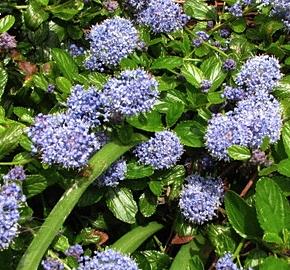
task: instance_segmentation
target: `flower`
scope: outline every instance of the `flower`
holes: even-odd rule
[[[126,161],[122,160],[116,162],[99,178],[98,183],[100,186],[104,186],[115,187],[119,184],[119,181],[121,181],[125,179],[125,177],[127,170],[127,166]]]
[[[101,104],[100,95],[94,87],[91,87],[86,91],[83,86],[79,85],[75,85],[72,89],[71,93],[67,101],[68,110],[67,113],[73,118],[80,119],[94,127],[100,125],[101,123],[99,119],[102,115],[99,111]]]
[[[154,33],[169,33],[183,28],[183,26],[189,21],[189,17],[183,13],[181,6],[171,0],[149,0],[145,8],[141,10],[137,14],[137,23],[145,25],[151,28]]]
[[[75,44],[71,44],[69,47],[69,54],[74,57],[76,57],[84,54],[85,53],[85,49],[82,47],[78,46]]]
[[[246,99],[246,92],[241,88],[237,87],[225,86],[224,90],[224,94],[223,92],[222,97],[227,99],[231,101],[239,101],[244,99],[245,97]]]
[[[12,36],[6,32],[5,32],[1,34],[0,35],[0,50],[7,50],[11,49],[16,48],[17,44],[14,36]]]
[[[208,91],[211,87],[212,86],[212,82],[209,80],[203,80],[201,83],[201,88],[202,92],[206,92],[204,93],[208,92]]]
[[[3,180],[7,181],[10,180],[18,180],[22,181],[26,179],[25,169],[24,171],[23,166],[16,166],[10,170],[7,174],[3,176]]]
[[[106,68],[111,68],[117,66],[123,58],[125,58],[131,53],[138,47],[139,39],[138,32],[135,28],[130,20],[118,17],[113,17],[115,18],[107,19],[100,24],[93,26],[88,36],[90,43],[90,54],[88,58],[85,63],[86,68],[93,70],[97,70],[102,71]]]
[[[47,93],[53,93],[55,89],[55,85],[53,84],[49,84],[47,88]]]
[[[186,178],[187,184],[183,187],[179,201],[179,205],[182,215],[191,222],[198,224],[203,224],[208,221],[212,220],[216,215],[216,211],[222,202],[224,192],[222,180],[209,177],[205,178],[200,176],[196,174],[192,174]]]
[[[225,29],[221,29],[220,32],[220,36],[223,38],[228,38],[231,34],[231,33],[228,29],[224,28]]]
[[[233,16],[237,17],[241,17],[243,16],[242,5],[240,3],[236,3],[234,4],[230,7],[228,8],[229,14],[230,12]]]
[[[180,158],[184,151],[183,147],[179,139],[173,132],[169,131],[156,132],[154,137],[153,137],[148,141],[137,146],[134,151],[135,155],[139,158],[139,162],[146,165],[151,165],[155,169],[162,169],[169,168],[176,164]]]
[[[262,55],[260,56],[256,56],[246,61],[246,62],[242,67],[235,80],[236,84],[241,87],[243,87],[249,92],[253,94],[257,92],[271,92],[275,86],[277,86],[279,80],[281,79],[282,75],[280,71],[280,66],[278,61],[276,58],[266,55]]]
[[[94,256],[92,258],[86,257],[85,257],[83,262],[82,263],[81,262],[77,270],[97,270],[95,269],[102,270],[139,270],[138,266],[135,261],[128,256],[121,253],[117,251],[111,250],[113,249],[109,249],[101,252],[96,252]]]
[[[65,251],[65,255],[67,256],[71,256],[77,258],[75,259],[79,259],[84,252],[82,246],[78,244],[74,244],[76,245],[71,246]]]
[[[158,85],[157,81],[148,73],[141,69],[134,70],[126,70],[122,72],[118,77],[109,79],[105,85],[101,94],[101,100],[104,111],[112,116],[116,115],[127,116],[133,116],[138,114],[142,112],[147,112],[151,110],[155,103],[159,94],[157,89]]]
[[[20,207],[20,203],[25,201],[25,197],[22,192],[19,186],[14,183],[8,183],[0,187],[0,250],[7,249],[12,242],[17,236],[19,232],[18,230],[19,226],[18,222],[20,218],[19,207]]]
[[[44,260],[42,260],[41,264],[44,270],[63,270],[64,268],[64,264],[63,266],[62,262],[57,259],[49,257],[48,257]]]
[[[236,69],[236,64],[235,60],[228,58],[230,59],[226,59],[223,64],[223,69],[227,71],[231,71]]]
[[[288,30],[290,30],[290,4],[289,0],[270,0],[272,1],[267,1],[265,2],[270,2],[272,9],[271,14],[280,18]]]
[[[235,145],[247,146],[252,139],[252,135],[251,131],[241,119],[234,115],[233,112],[229,112],[224,115],[222,114],[216,114],[209,120],[207,130],[205,136],[205,143],[206,147],[211,155],[217,159],[222,160],[229,161],[229,157],[227,151],[230,146]]]
[[[147,0],[126,0],[125,3],[131,8],[135,11],[139,11],[146,7],[149,1]]]
[[[261,146],[263,142],[264,138],[268,137],[270,139],[270,143],[274,143],[278,141],[280,137],[282,126],[282,114],[280,105],[278,101],[271,94],[266,96],[252,96],[237,103],[237,106],[234,111],[238,118],[241,123],[242,121],[252,133],[251,139],[249,143],[249,147],[255,149]]]
[[[90,133],[90,125],[79,119],[74,118],[69,115],[63,114],[46,115],[40,114],[35,118],[35,123],[29,128],[28,135],[33,144],[33,153],[40,152],[42,161],[43,162],[50,165],[55,164],[61,165],[65,168],[80,168],[86,165],[91,154],[102,146],[94,133]]]
[[[116,11],[114,10],[118,9],[119,5],[117,1],[111,0],[106,0],[103,4],[105,8],[106,8],[108,12],[111,12],[109,13]]]
[[[216,264],[216,269],[219,270],[240,270],[238,266],[233,262],[233,255],[230,253],[225,253],[223,257],[219,258]]]

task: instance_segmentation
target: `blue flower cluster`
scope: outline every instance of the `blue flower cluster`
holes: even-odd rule
[[[134,151],[135,155],[139,158],[139,162],[146,165],[151,165],[155,169],[162,169],[169,168],[176,164],[176,163],[180,158],[184,151],[183,147],[179,139],[173,132],[169,131],[163,131],[161,132],[157,132],[154,137],[153,137],[147,142],[138,145]]]
[[[11,49],[16,48],[17,44],[14,36],[12,36],[6,32],[5,32],[1,34],[0,35],[0,50],[7,50]]]
[[[64,266],[61,261],[60,261],[57,259],[49,257],[46,258],[46,259],[41,262],[41,264],[44,270],[64,270]]]
[[[76,244],[72,246],[71,246],[65,251],[65,255],[67,256],[71,256],[76,258],[78,260],[84,252],[84,251],[81,245],[77,244]]]
[[[279,80],[281,79],[282,75],[280,71],[280,66],[278,61],[276,58],[266,55],[262,55],[260,56],[256,56],[248,60],[242,67],[235,80],[236,84],[241,87],[245,88],[246,92],[252,92],[251,94],[258,92],[271,92],[275,86],[277,86]]]
[[[115,187],[119,184],[119,181],[121,181],[125,179],[126,174],[127,170],[127,166],[126,161],[122,160],[120,160],[112,165],[98,180],[98,183],[100,186]]]
[[[157,81],[148,73],[141,69],[137,69],[135,70],[126,70],[122,72],[118,77],[109,79],[105,85],[101,94],[101,101],[104,107],[104,111],[112,116],[131,116],[136,115],[142,112],[146,112],[151,110],[156,101],[159,94],[157,89],[158,85]]]
[[[290,31],[290,1],[288,0],[264,0],[263,3],[267,5],[270,4],[272,8],[271,14],[281,19],[288,31],[289,29]]]
[[[147,3],[143,3],[147,1],[141,1],[141,3],[137,5],[137,1],[127,1],[131,2],[131,6],[137,8],[137,23],[145,25],[151,28],[154,33],[169,33],[183,28],[184,25],[188,22],[189,18],[188,16],[184,14],[180,5],[176,3],[172,0],[148,0]]]
[[[76,57],[84,54],[85,53],[85,49],[82,47],[78,46],[75,44],[71,44],[69,47],[69,52],[71,56]]]
[[[282,76],[279,63],[275,58],[265,55],[250,58],[242,67],[235,80],[238,87],[225,86],[224,92],[222,96],[231,101],[238,101],[234,110],[229,112],[224,115],[214,115],[209,123],[205,138],[207,147],[211,155],[219,159],[228,160],[227,150],[230,146],[235,144],[249,147],[255,150],[260,147],[265,137],[269,137],[271,143],[276,143],[279,139],[282,126],[282,114],[280,104],[273,96],[269,94],[278,83]]]
[[[146,7],[146,5],[148,2],[148,0],[126,0],[126,4],[131,8],[136,11],[138,11]]]
[[[85,166],[87,163],[89,158],[94,151],[100,149],[101,145],[96,135],[90,132],[90,125],[84,122],[80,119],[74,118],[68,114],[63,114],[47,115],[39,114],[35,119],[35,123],[29,128],[28,135],[34,144],[33,152],[40,152],[42,161],[47,164],[57,164],[61,165],[65,168],[79,168]]]
[[[228,99],[226,100],[234,101],[238,101],[242,100],[246,98],[246,94],[244,90],[241,88],[237,87],[225,86],[224,90],[224,94],[223,92],[222,97]]]
[[[79,85],[75,85],[72,89],[71,93],[67,101],[68,110],[67,113],[73,118],[80,119],[87,123],[93,127],[100,125],[101,123],[99,119],[102,115],[99,111],[101,106],[100,95],[94,87],[91,87],[86,91],[83,86]]]
[[[225,28],[220,30],[220,35],[222,38],[226,38],[230,37],[231,33],[228,29]]]
[[[19,208],[21,202],[24,202],[26,198],[23,194],[21,189],[16,183],[5,181],[5,184],[2,186],[0,186],[0,250],[7,249],[16,236],[17,238],[19,225],[18,222],[20,218]],[[21,180],[20,178],[16,180]],[[9,180],[13,179],[8,178]]]
[[[117,1],[111,0],[105,0],[103,4],[107,11],[110,12],[114,12],[117,8],[118,10],[119,5]]]
[[[202,224],[213,219],[217,215],[216,212],[219,206],[221,205],[224,193],[223,184],[220,178],[217,179],[209,177],[207,178],[202,177],[196,174],[192,174],[186,178],[187,184],[183,188],[180,198],[179,202],[179,206],[184,217],[193,223],[198,224]]]
[[[202,31],[198,31],[196,32],[197,38],[194,38],[192,41],[193,46],[198,47],[202,45],[203,43],[204,42],[209,40],[210,36],[210,34],[209,36],[206,32]]]
[[[243,15],[242,5],[238,2],[232,5],[232,6],[228,8],[228,12],[232,14],[233,16],[238,17],[242,17]]]
[[[102,252],[96,252],[94,256],[92,258],[86,257],[84,257],[84,260],[77,269],[78,270],[125,270],[123,269],[130,270],[139,270],[138,266],[135,261],[128,256],[116,251],[109,249]]]
[[[3,180],[7,181],[10,180],[18,180],[22,181],[26,179],[25,169],[24,171],[23,166],[16,166],[10,170],[7,174],[3,176]]]
[[[216,158],[220,160],[229,160],[227,150],[230,146],[235,145],[239,145],[246,146],[250,143],[252,136],[251,132],[244,123],[234,116],[232,112],[228,112],[228,113],[224,115],[220,114],[214,115],[209,121],[205,138],[205,144],[211,155]]]
[[[270,139],[270,143],[274,143],[279,140],[282,127],[282,111],[279,103],[273,96],[269,95],[264,97],[258,96],[259,97],[253,96],[246,99],[238,102],[236,107],[234,111],[239,119],[250,131],[252,135],[248,146],[254,149],[260,147],[262,143],[264,138],[267,137]]]
[[[225,253],[223,257],[219,258],[216,264],[216,269],[219,270],[240,270],[238,266],[233,262],[233,257],[231,253]]]
[[[223,69],[227,71],[232,71],[236,69],[236,61],[234,59],[228,58],[230,59],[226,59],[223,64]]]
[[[49,84],[47,88],[47,93],[53,93],[55,89],[55,85],[53,84]]]
[[[88,58],[85,63],[86,68],[93,70],[97,70],[102,71],[106,68],[116,67],[124,57],[125,58],[131,53],[138,47],[139,39],[138,32],[135,28],[130,20],[118,17],[115,17],[111,19],[107,19],[100,24],[93,26],[88,36],[90,43],[90,54]]]
[[[253,96],[238,102],[236,107],[233,112],[231,111],[224,115],[216,115],[210,120],[205,137],[206,143],[205,143],[211,155],[219,159],[229,160],[227,150],[230,146],[235,145],[247,146],[253,149],[256,149],[260,147],[265,137],[269,137],[272,144],[279,140],[282,126],[282,115],[280,105],[278,101],[274,97],[269,95],[269,96],[260,97]]]
[[[202,92],[206,93],[210,89],[212,85],[212,81],[208,80],[203,80],[201,83],[201,88]]]

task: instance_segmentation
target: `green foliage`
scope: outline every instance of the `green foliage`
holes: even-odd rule
[[[83,244],[87,256],[107,246],[132,255],[141,270],[200,270],[214,267],[214,263],[227,252],[234,254],[235,262],[244,269],[251,267],[255,270],[289,270],[290,226],[290,208],[289,204],[290,186],[290,53],[289,36],[282,21],[272,15],[270,8],[253,5],[244,8],[242,17],[234,17],[227,11],[227,7],[234,4],[236,0],[225,0],[220,7],[204,0],[186,0],[180,5],[191,19],[184,28],[171,33],[156,34],[146,27],[134,23],[144,44],[143,48],[135,51],[114,68],[106,68],[101,71],[90,71],[83,66],[89,52],[89,41],[85,38],[92,26],[114,16],[133,18],[133,12],[125,7],[123,1],[117,1],[120,7],[110,13],[102,1],[63,0],[9,0],[0,2],[0,34],[7,32],[17,40],[16,50],[0,49],[0,172],[2,177],[15,165],[23,165],[28,178],[20,184],[27,199],[20,207],[20,233],[8,250],[0,251],[1,269],[14,270],[36,270],[44,256],[48,255],[59,259],[66,264],[65,269],[76,269],[79,263],[73,258],[65,258],[64,253],[68,247],[77,243]],[[93,85],[100,93],[108,79],[118,75],[124,70],[142,68],[158,81],[159,98],[152,110],[135,116],[124,118],[117,116],[90,131],[104,130],[110,138],[110,143],[92,156],[87,167],[79,170],[65,170],[59,166],[43,164],[40,159],[41,153],[31,155],[32,143],[27,135],[27,130],[39,113],[48,114],[64,112],[67,108],[66,101],[73,85],[80,84],[87,88]],[[253,149],[235,144],[228,148],[229,162],[215,160],[208,166],[203,162],[209,155],[204,143],[208,122],[214,114],[227,112],[234,109],[236,103],[227,100],[223,95],[225,85],[234,86],[235,77],[246,60],[253,56],[264,54],[273,55],[278,59],[284,75],[272,93],[280,102],[283,115],[283,127],[280,140],[273,145],[267,136],[259,149],[265,153],[266,161],[258,164],[253,163]],[[178,203],[187,176],[196,173],[204,176],[221,177],[225,188],[225,196],[214,220],[204,225],[190,223],[181,215]],[[177,135],[184,147],[184,154],[174,166],[165,170],[156,170],[152,167],[140,164],[130,149],[136,145],[147,140],[156,132],[170,130]],[[97,184],[99,175],[121,156],[128,163],[125,178],[116,188],[101,187]],[[210,39],[196,48],[191,41],[198,37],[196,31],[204,31],[210,35]],[[86,54],[75,57],[68,52],[71,44],[84,47]],[[237,64],[237,70],[227,71],[222,66],[227,58],[233,58]],[[221,38],[220,29],[231,30],[230,38]],[[206,90],[201,89],[203,80],[211,81],[211,87]],[[48,92],[48,85],[55,86],[53,93]],[[213,28],[206,25],[213,20]]]

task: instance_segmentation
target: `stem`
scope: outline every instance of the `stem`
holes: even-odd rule
[[[137,140],[129,145],[122,145],[117,142],[111,142],[106,145],[92,157],[89,163],[89,168],[86,172],[88,176],[76,179],[72,185],[63,195],[48,216],[23,256],[18,265],[17,270],[37,270],[41,260],[46,251],[57,234],[62,225],[88,186],[112,164],[116,160],[123,154],[135,145],[139,141]]]
[[[216,51],[225,57],[228,58],[228,55],[221,50],[214,46],[213,46],[207,42],[204,42],[205,45],[210,48]]]
[[[0,162],[1,167],[2,165],[4,166],[8,165],[6,166],[15,165],[23,165],[28,163],[34,160],[35,159],[30,159],[26,160],[13,162]]]
[[[156,222],[150,222],[148,225],[144,226],[145,227],[141,226],[135,228],[123,236],[112,245],[111,248],[121,251],[123,253],[129,253],[129,254],[135,251],[147,238],[151,236],[156,232],[163,228],[163,225],[160,224]]]
[[[238,257],[239,257],[239,253],[240,253],[244,245],[245,241],[246,240],[242,240],[239,244],[233,255],[233,257],[234,259]]]

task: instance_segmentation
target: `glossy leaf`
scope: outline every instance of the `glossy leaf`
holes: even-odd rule
[[[239,195],[232,191],[228,191],[225,196],[225,207],[229,221],[234,229],[241,237],[246,238],[259,238],[262,233],[256,216],[256,212],[254,208],[249,206]],[[251,222],[251,226],[248,226],[249,219]]]
[[[135,222],[135,216],[138,210],[138,208],[133,196],[132,192],[129,189],[125,188],[113,188],[115,189],[110,188],[106,195],[106,202],[107,206],[114,215],[115,217],[124,222],[132,224]]]
[[[12,27],[15,22],[15,17],[12,15],[6,15],[6,16],[0,19],[0,34],[6,32]]]

